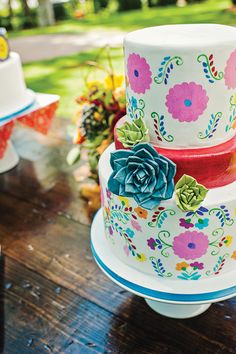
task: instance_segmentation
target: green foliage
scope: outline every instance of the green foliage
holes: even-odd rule
[[[64,20],[69,18],[69,6],[73,5],[69,3],[58,2],[54,2],[53,5],[55,20],[58,21]]]
[[[3,27],[7,29],[7,31],[12,30],[13,28],[10,17],[8,16],[4,17],[0,16],[0,27]]]
[[[142,8],[142,4],[141,0],[118,0],[118,11],[125,11],[141,9]]]
[[[158,6],[165,6],[172,5],[176,4],[176,0],[158,0],[157,3]]]

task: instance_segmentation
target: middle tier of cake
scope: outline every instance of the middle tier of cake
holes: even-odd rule
[[[211,189],[202,203],[196,211],[181,211],[176,204],[175,194],[170,200],[162,200],[158,206],[151,210],[147,210],[139,205],[134,198],[115,195],[109,190],[108,181],[112,173],[112,169],[110,165],[110,157],[115,148],[113,143],[103,154],[99,163],[99,172],[102,191],[102,204],[104,216],[105,230],[107,240],[103,239],[110,244],[111,252],[125,263],[143,272],[172,279],[197,280],[201,278],[215,276],[229,271],[236,265],[236,233],[235,229],[236,193],[236,182],[220,188]]]
[[[185,174],[192,176],[200,183],[209,188],[217,188],[231,183],[236,181],[236,136],[235,136],[226,142],[213,147],[198,148],[192,149],[169,149],[161,147],[162,146],[152,144],[158,153],[166,157],[175,163],[177,168],[175,179],[175,183]],[[118,135],[118,130],[127,123],[131,124],[135,122],[126,116],[119,120],[119,121],[115,127],[114,132],[115,145],[116,149],[125,149],[124,145]],[[127,139],[129,139],[130,132],[127,131]]]

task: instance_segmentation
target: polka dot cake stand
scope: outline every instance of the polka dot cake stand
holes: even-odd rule
[[[19,162],[19,157],[14,148],[11,142],[12,141],[8,141],[8,145],[5,153],[3,158],[0,161],[0,173],[4,173],[14,168]]]
[[[123,288],[135,294],[144,298],[146,302],[153,310],[162,315],[169,317],[182,319],[194,317],[206,311],[212,303],[221,301],[232,297],[236,295],[236,270],[230,272],[226,274],[217,277],[194,281],[195,280],[167,280],[154,275],[145,274],[125,264],[112,254],[111,250],[108,243],[105,239],[105,233],[104,229],[102,211],[99,210],[94,219],[91,229],[91,244],[92,252],[96,262],[103,272],[114,282]]]

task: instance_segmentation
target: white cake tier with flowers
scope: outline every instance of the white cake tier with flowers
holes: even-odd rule
[[[236,267],[236,181],[226,186],[210,190],[204,200],[195,211],[183,211],[177,205],[175,192],[170,199],[161,201],[157,206],[150,210],[142,207],[134,198],[116,195],[109,190],[108,182],[113,172],[110,162],[111,153],[115,153],[115,148],[112,144],[103,154],[99,163],[99,169],[106,240],[110,245],[111,253],[127,264],[139,271],[165,278],[187,280],[195,280],[219,275],[230,271]]]
[[[218,145],[228,140],[234,136],[236,109],[236,102],[234,96],[236,88],[236,29],[232,27],[213,24],[198,24],[194,25],[173,25],[148,28],[132,32],[127,35],[124,42],[127,102],[127,114],[133,120],[139,117],[143,118],[149,130],[151,142],[160,146],[171,148],[190,148]]]
[[[34,95],[32,91],[27,89],[24,78],[22,66],[20,56],[16,53],[10,52],[5,29],[0,28],[0,91],[0,119],[7,117],[12,114],[22,110],[28,107],[34,100]]]

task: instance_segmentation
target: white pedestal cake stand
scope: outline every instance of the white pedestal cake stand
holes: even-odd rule
[[[94,219],[91,230],[91,246],[94,258],[101,269],[110,279],[123,288],[139,296],[144,297],[148,305],[155,311],[167,317],[184,319],[194,317],[202,313],[208,309],[212,303],[224,300],[232,297],[236,295],[236,269],[224,275],[207,278],[195,281],[175,280],[163,279],[154,274],[153,276],[148,274],[143,273],[125,264],[112,254],[108,241],[105,240],[105,233],[104,229],[102,212],[100,209]]]
[[[10,140],[8,143],[8,146],[2,159],[0,159],[0,173],[4,173],[10,170],[16,166],[19,162],[19,157],[14,148]]]

